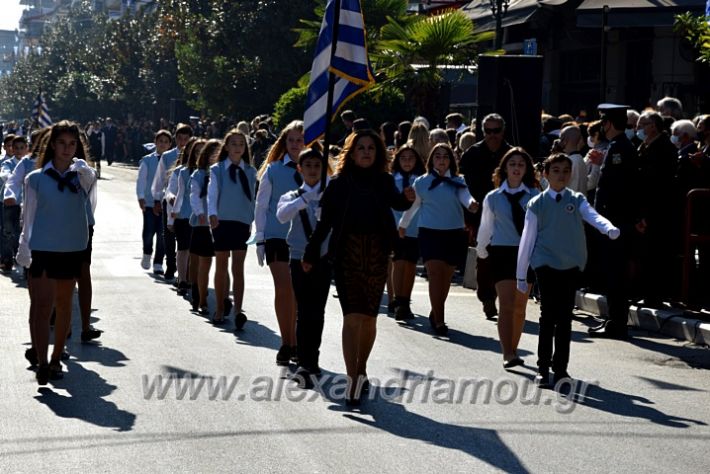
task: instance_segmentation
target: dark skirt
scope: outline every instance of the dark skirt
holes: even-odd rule
[[[192,231],[190,245],[190,253],[203,257],[214,257],[214,248],[210,228],[206,226],[198,226],[192,228]]]
[[[289,247],[285,239],[270,238],[265,241],[265,258],[267,265],[276,262],[281,262],[290,263],[290,254]]]
[[[375,234],[349,234],[342,236],[335,264],[335,281],[339,300],[344,315],[358,313],[374,317],[378,315],[381,301],[387,277],[388,255],[389,243],[386,236]]]
[[[218,225],[212,232],[215,251],[220,251],[247,250],[247,241],[250,236],[250,225],[238,221],[226,220],[220,220]]]
[[[40,278],[45,272],[48,279],[72,280],[80,278],[82,265],[85,261],[85,255],[86,249],[81,251],[69,252],[32,251],[32,261],[29,271],[32,278]]]
[[[89,238],[88,242],[87,247],[82,253],[83,257],[82,261],[91,265],[92,261],[93,239],[94,230],[94,226],[90,225],[88,228]]]
[[[424,228],[420,227],[418,237],[421,255],[424,262],[431,260],[441,260],[452,266],[456,266],[465,260],[468,247],[468,237],[464,229],[448,229],[444,230]]]
[[[491,274],[494,283],[506,280],[516,280],[518,246],[489,246],[488,249]],[[527,282],[533,282],[535,277],[532,269],[528,266],[527,277]]]
[[[177,243],[177,250],[182,251],[189,250],[191,238],[192,228],[189,224],[189,219],[176,218],[173,225]]]
[[[416,264],[419,259],[420,254],[418,238],[413,237],[397,238],[394,243],[393,260],[394,261],[402,260]]]

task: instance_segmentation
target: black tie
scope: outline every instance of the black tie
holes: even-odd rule
[[[208,195],[207,194],[208,187],[209,181],[209,175],[205,175],[202,188],[200,192],[200,198],[203,198]]]
[[[555,198],[556,202],[558,203],[560,202],[562,198],[562,194],[560,193],[558,193]]]
[[[467,188],[466,184],[456,181],[449,177],[446,176],[436,175],[433,181],[429,187],[429,191],[435,188],[444,182],[453,186],[456,188]]]
[[[58,188],[60,192],[64,192],[63,191],[66,186],[70,191],[74,193],[78,193],[79,186],[77,182],[76,182],[78,174],[74,171],[67,172],[64,176],[61,176],[58,171],[53,168],[49,168],[44,172],[53,179],[58,182]]]
[[[252,201],[252,197],[251,193],[248,179],[243,169],[235,164],[233,163],[228,167],[230,179],[235,183],[237,182],[237,174],[244,193],[249,201]]]
[[[310,238],[313,232],[312,226],[306,209],[300,209],[299,214],[304,230],[305,236],[307,241],[310,241]],[[299,188],[298,192],[299,196],[305,193],[305,189]]]
[[[293,175],[295,181],[299,187],[303,184],[303,180],[301,176],[298,172],[296,163],[292,161],[290,161],[284,165],[295,170],[294,175],[294,177]]]
[[[526,191],[521,191],[514,193],[510,193],[504,190],[504,194],[508,200],[511,206],[512,216],[514,225],[519,235],[522,235],[523,230],[524,226],[525,215],[525,211],[520,204],[521,198],[525,195]]]
[[[403,190],[410,186],[410,173],[402,173],[404,172],[400,173],[402,177],[402,188]]]

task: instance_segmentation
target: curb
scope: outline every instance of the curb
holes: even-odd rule
[[[627,323],[631,326],[662,334],[701,345],[710,345],[710,323],[698,319],[688,318],[682,310],[678,309],[659,310],[634,306],[630,307]],[[576,304],[579,309],[593,314],[602,315],[608,314],[608,306],[604,296],[578,291],[576,295]]]

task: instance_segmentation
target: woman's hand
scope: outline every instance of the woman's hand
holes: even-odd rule
[[[209,217],[210,227],[213,229],[217,228],[219,225],[219,220],[217,216],[216,215],[212,215],[210,216]]]
[[[305,273],[309,273],[312,269],[312,264],[302,260],[301,263],[302,268]]]
[[[145,211],[145,200],[143,199],[139,199],[138,201],[141,211]]]
[[[416,194],[413,188],[411,186],[406,188],[402,191],[406,199],[411,202],[415,202],[414,201],[416,197]]]
[[[474,213],[478,212],[479,208],[479,203],[475,201],[474,201],[469,205],[468,210],[473,213]]]
[[[399,237],[403,239],[406,237],[406,228],[400,227],[399,226],[398,231]]]
[[[207,224],[207,219],[205,215],[203,214],[202,214],[198,216],[198,221],[199,225],[203,226]]]

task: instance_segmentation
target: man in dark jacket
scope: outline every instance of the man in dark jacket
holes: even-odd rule
[[[505,122],[502,116],[495,114],[490,114],[483,118],[482,124],[484,139],[470,147],[462,156],[459,165],[460,172],[463,174],[471,194],[477,202],[482,203],[486,194],[494,188],[492,177],[494,171],[505,154],[512,147],[504,140],[505,128]],[[484,313],[488,319],[493,319],[498,313],[495,303],[496,297],[496,292],[489,265],[489,259],[478,259],[477,281],[478,285],[477,295],[483,306]],[[467,225],[475,235],[480,224],[480,212],[474,214],[466,213]]]

